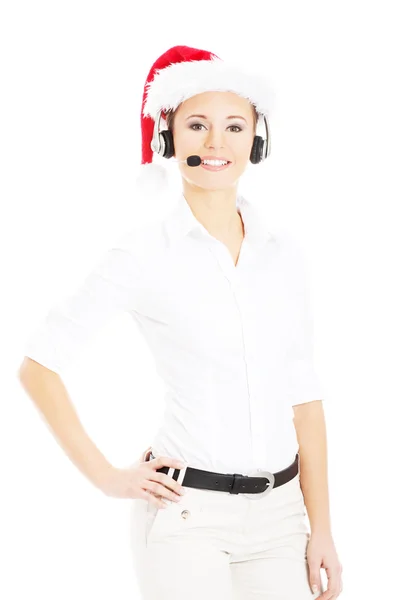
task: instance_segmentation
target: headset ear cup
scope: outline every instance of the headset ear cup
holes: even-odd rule
[[[174,156],[174,149],[173,136],[171,131],[169,130],[163,130],[160,132],[160,136],[162,136],[164,140],[164,146],[165,146],[163,155],[162,156],[168,159]]]
[[[262,137],[256,135],[254,138],[252,149],[251,148],[250,160],[252,164],[257,164],[261,162],[262,158],[262,153],[263,149],[264,141]]]

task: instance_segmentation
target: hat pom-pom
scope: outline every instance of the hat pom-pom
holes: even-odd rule
[[[134,196],[135,202],[135,223],[143,225],[149,222],[153,223],[156,220],[162,220],[171,209],[172,192],[169,180],[169,175],[167,169],[162,165],[155,163],[142,163],[138,168],[136,175],[136,188]]]
[[[140,165],[138,174],[136,178],[136,184],[140,192],[147,196],[157,195],[161,192],[166,192],[169,185],[168,172],[162,165],[153,163],[147,163]]]

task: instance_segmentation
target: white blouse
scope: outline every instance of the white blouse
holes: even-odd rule
[[[53,306],[44,320],[26,342],[25,355],[60,374],[77,358],[83,346],[97,334],[105,323],[119,311],[128,311],[136,322],[154,357],[157,372],[165,383],[165,410],[162,424],[150,442],[155,456],[165,455],[184,460],[189,466],[219,472],[250,474],[258,469],[275,472],[286,467],[294,460],[298,445],[293,419],[292,405],[323,399],[323,389],[313,364],[313,326],[310,306],[307,269],[302,252],[292,236],[283,231],[273,234],[266,229],[262,217],[251,203],[241,195],[237,196],[236,206],[244,221],[245,235],[236,267],[227,246],[213,236],[197,221],[182,192],[175,207],[163,219],[133,228],[108,250],[76,291]]]

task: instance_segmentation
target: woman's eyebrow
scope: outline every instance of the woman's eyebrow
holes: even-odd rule
[[[194,114],[189,116],[184,120],[187,120],[193,117],[202,118],[207,119],[206,115],[196,114]],[[244,120],[247,123],[246,119],[243,117],[239,115],[232,115],[225,118],[230,119],[234,119],[236,118]]]

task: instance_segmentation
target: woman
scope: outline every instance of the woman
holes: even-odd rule
[[[250,202],[238,192],[238,182],[249,161],[257,165],[267,158],[270,147],[267,117],[271,96],[263,82],[221,61],[213,53],[178,45],[157,58],[148,75],[142,103],[142,194],[146,200],[145,185],[150,183],[164,193],[162,169],[152,163],[152,151],[178,162],[183,186],[175,209],[160,221],[133,230],[105,255],[77,292],[60,308],[55,307],[28,346],[20,380],[40,407],[77,466],[108,496],[132,499],[132,546],[138,583],[144,600],[200,599],[333,600],[341,593],[341,570],[330,528],[322,389],[312,363],[312,321],[308,302],[307,271],[295,242],[286,233],[271,234]],[[130,311],[149,345],[166,386],[166,409],[161,427],[139,461],[128,469],[118,469],[109,464],[84,433],[70,440],[62,423],[77,424],[58,376],[107,318],[121,310]],[[323,595],[319,568],[326,568],[329,584]],[[305,523],[306,507],[311,527],[310,535]],[[57,418],[52,406],[58,393]],[[159,130],[163,118],[167,129]]]

